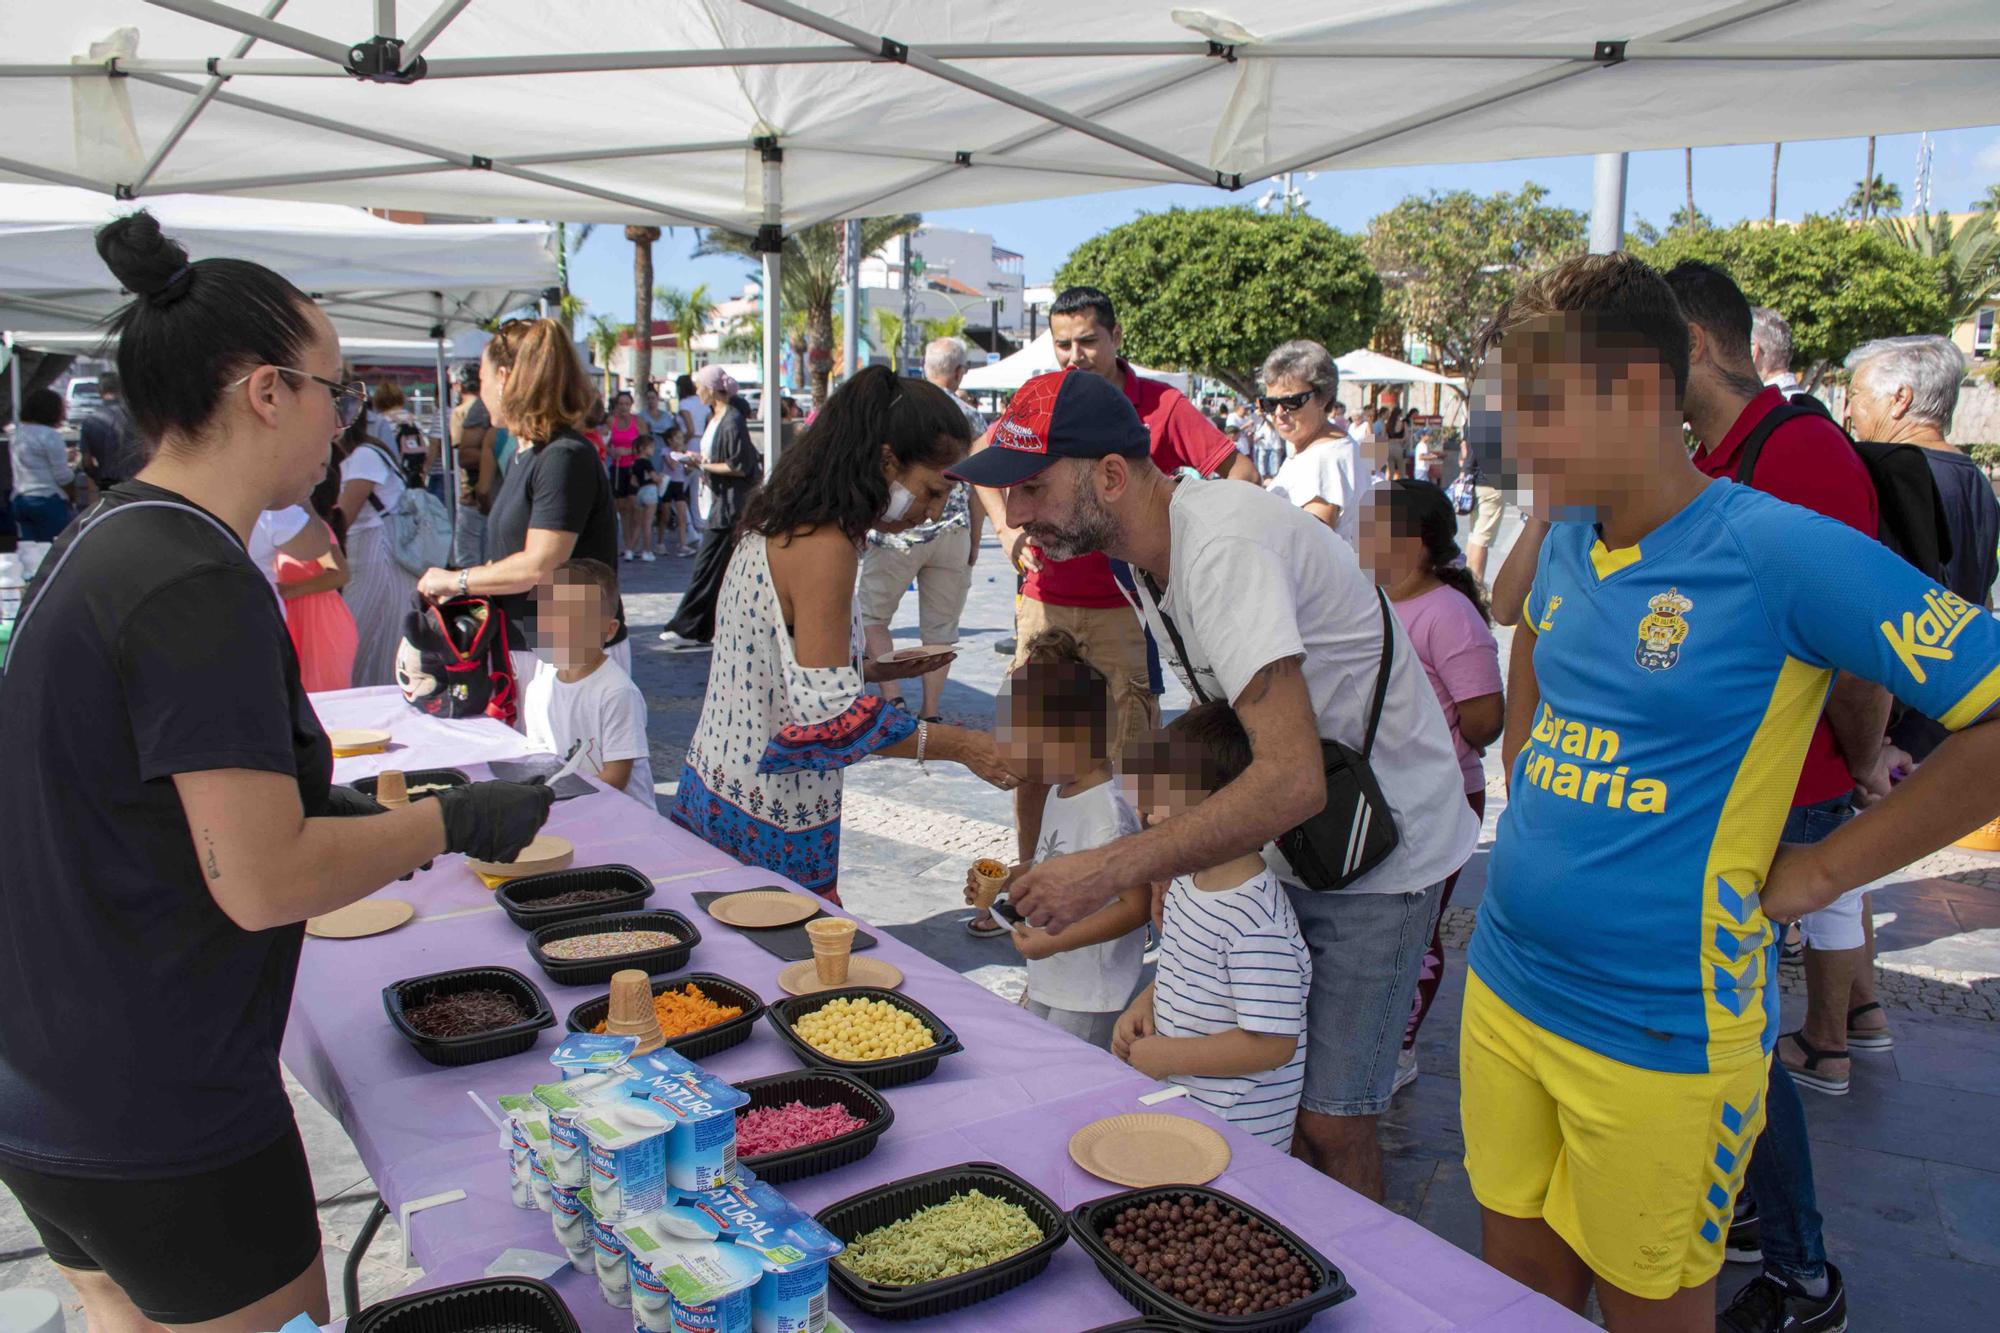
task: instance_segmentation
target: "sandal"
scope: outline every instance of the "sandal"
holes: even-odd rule
[[[977,938],[986,939],[999,937],[1009,933],[1009,928],[989,914],[980,914],[966,920],[965,925],[967,932]]]
[[[1855,1016],[1874,1011],[1883,1011],[1883,1006],[1877,1002],[1871,1002],[1851,1008],[1847,1017],[1847,1040],[1850,1048],[1872,1051],[1881,1051],[1893,1049],[1895,1039],[1887,1027],[1868,1029],[1859,1029],[1854,1026]]]
[[[1846,1095],[1850,1091],[1851,1075],[1835,1076],[1819,1073],[1817,1068],[1821,1061],[1850,1058],[1847,1049],[1826,1050],[1815,1047],[1804,1038],[1802,1030],[1783,1035],[1793,1041],[1805,1058],[1803,1065],[1794,1065],[1785,1061],[1785,1067],[1795,1083],[1832,1096]]]

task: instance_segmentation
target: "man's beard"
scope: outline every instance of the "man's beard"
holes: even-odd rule
[[[1117,541],[1119,530],[1115,517],[1087,484],[1078,487],[1069,512],[1061,523],[1034,523],[1027,526],[1026,532],[1050,561],[1067,561],[1090,553],[1106,551]]]

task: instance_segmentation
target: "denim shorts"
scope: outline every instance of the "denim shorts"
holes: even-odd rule
[[[1315,892],[1288,886],[1288,893],[1312,960],[1312,981],[1308,999],[1308,1047],[1302,1109],[1333,1116],[1378,1115],[1389,1108],[1400,1048],[1424,956],[1440,905],[1443,884],[1408,893]]]

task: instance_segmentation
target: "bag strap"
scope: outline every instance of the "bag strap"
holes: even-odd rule
[[[394,475],[401,477],[401,463],[395,458],[374,437],[370,436],[365,439],[363,447],[369,448],[379,456]],[[378,493],[379,487],[372,488],[367,498],[370,504],[378,514],[386,514],[388,510],[381,500]]]
[[[1377,590],[1381,613],[1383,642],[1378,671],[1378,677],[1373,695],[1362,753],[1364,762],[1369,761],[1384,706],[1393,653],[1393,632],[1389,602],[1379,585]]]
[[[1183,639],[1172,617],[1167,614],[1161,604],[1161,593],[1151,575],[1141,571],[1136,571],[1144,581],[1153,612],[1170,639],[1177,658],[1185,669],[1185,682],[1198,703],[1213,702],[1201,689],[1198,672],[1188,653]]]
[[[1741,445],[1738,464],[1733,479],[1740,484],[1751,485],[1756,464],[1766,443],[1775,430],[1790,421],[1803,417],[1819,415],[1830,419],[1824,411],[1816,413],[1810,409],[1797,407],[1788,399],[1769,412],[1748,434]]]
[[[85,537],[111,517],[121,513],[143,509],[172,509],[196,515],[222,533],[240,549],[241,543],[236,534],[213,516],[196,507],[172,501],[156,500],[137,500],[113,505],[108,498],[98,502],[95,513],[84,518],[68,545],[52,567],[37,573],[35,595],[19,614],[13,627],[8,653],[10,658],[17,657],[21,635],[34,611],[42,604],[48,587],[60,573]]]

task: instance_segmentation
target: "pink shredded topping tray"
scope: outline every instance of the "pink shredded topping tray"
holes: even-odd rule
[[[737,1151],[740,1156],[753,1157],[819,1142],[863,1127],[868,1122],[837,1105],[810,1106],[796,1100],[782,1106],[751,1109],[739,1114],[737,1121]]]

